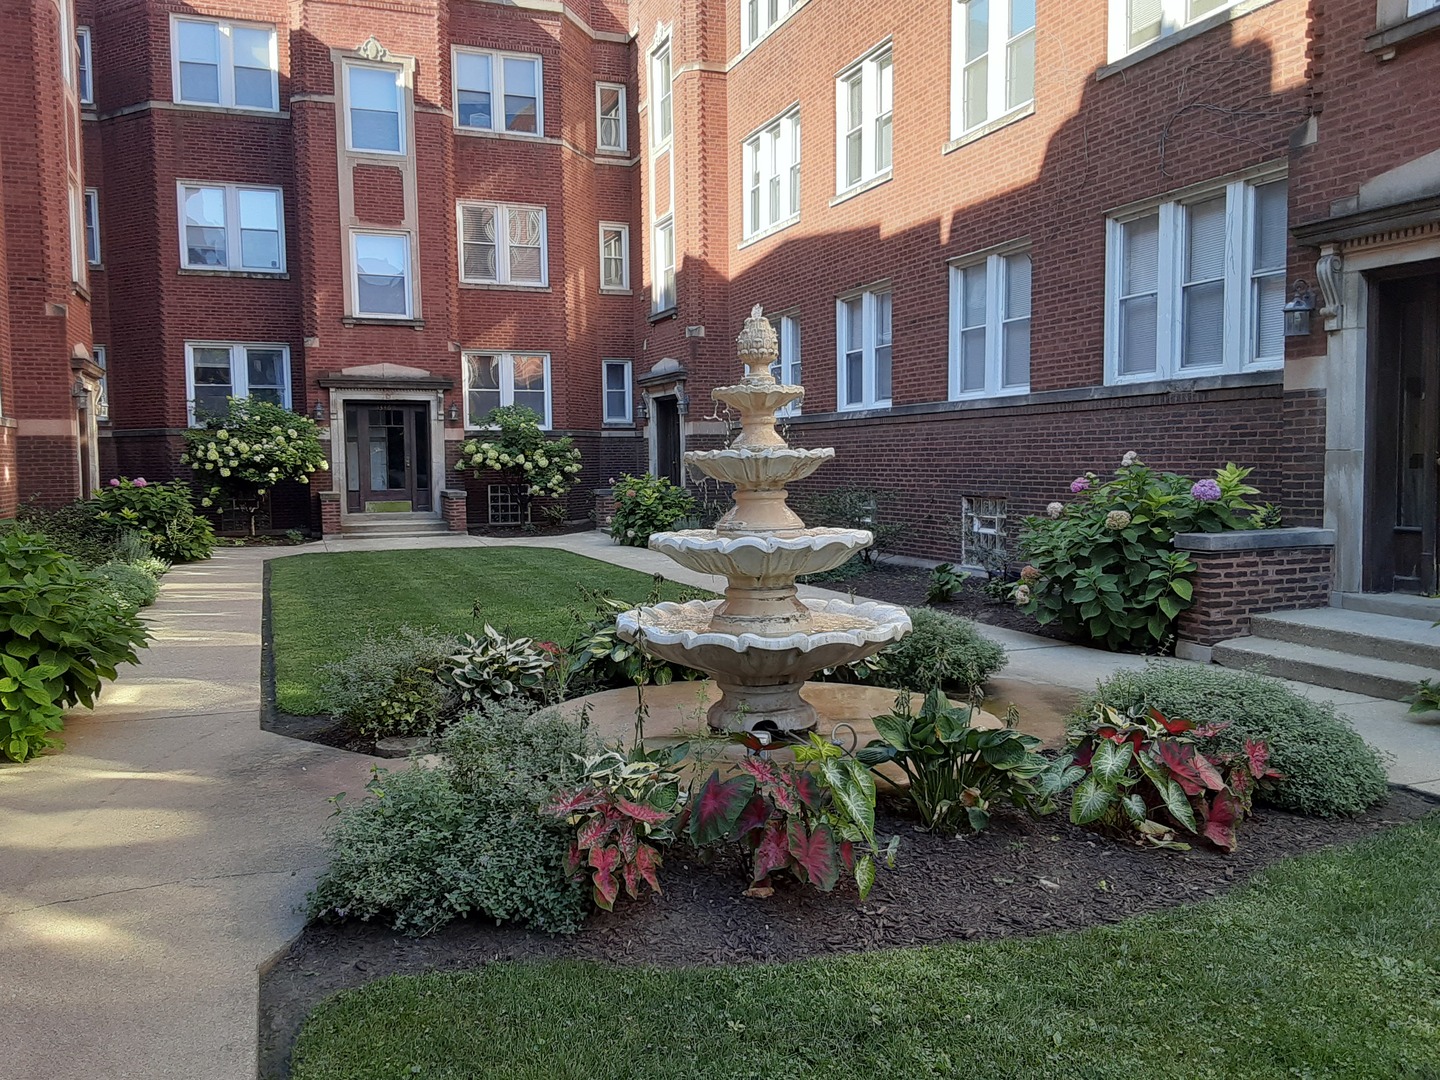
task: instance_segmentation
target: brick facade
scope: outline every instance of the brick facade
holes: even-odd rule
[[[1235,550],[1199,550],[1190,545],[1215,538],[1202,534],[1191,537],[1177,537],[1176,546],[1185,550],[1197,567],[1193,580],[1193,605],[1181,614],[1175,626],[1182,654],[1189,645],[1208,647],[1249,632],[1251,616],[1268,612],[1326,606],[1333,583],[1333,536],[1324,544],[1302,543],[1278,537],[1266,546]]]

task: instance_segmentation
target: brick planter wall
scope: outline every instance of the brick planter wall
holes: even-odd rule
[[[1249,633],[1251,615],[1267,612],[1327,606],[1332,589],[1334,532],[1326,529],[1296,528],[1227,533],[1197,533],[1176,535],[1175,548],[1186,551],[1197,566],[1194,582],[1194,604],[1177,619],[1177,655],[1183,658],[1209,660],[1209,648],[1219,642]]]
[[[603,531],[607,529],[609,520],[616,513],[617,505],[612,488],[594,488],[594,517],[595,527]]]
[[[342,509],[340,492],[322,492],[319,496],[322,536],[327,537],[340,535]]]
[[[451,532],[464,533],[468,532],[467,511],[467,493],[465,489],[447,489],[440,492],[442,513],[446,526]]]

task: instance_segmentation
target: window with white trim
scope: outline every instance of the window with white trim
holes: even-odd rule
[[[787,17],[792,10],[799,5],[800,0],[744,0],[741,13],[741,49],[748,49],[766,36]]]
[[[106,346],[96,344],[92,350],[94,362],[101,372],[97,385],[97,390],[94,402],[97,420],[104,421],[109,421],[108,386],[108,373],[107,350]]]
[[[770,366],[770,373],[782,385],[801,385],[801,364],[799,322],[793,316],[772,316],[768,319],[776,333],[779,350],[776,361]],[[801,402],[790,402],[776,411],[778,416],[793,416],[801,414]]]
[[[529,135],[543,135],[542,58],[536,55],[486,51],[456,47],[453,51],[454,113],[456,126],[464,128]]]
[[[677,303],[674,230],[673,217],[668,217],[655,225],[653,254],[654,278],[652,289],[652,311],[659,312],[675,307]]]
[[[187,370],[187,394],[190,404],[190,424],[195,425],[200,416],[225,414],[229,397],[252,397],[288,408],[290,404],[290,388],[289,349],[287,345],[214,342],[187,342],[185,346]]]
[[[837,107],[837,194],[885,174],[891,169],[892,146],[893,68],[891,50],[888,43],[840,75],[836,83]]]
[[[1234,5],[1238,0],[1111,0],[1110,17],[1110,56],[1117,58],[1176,32],[1206,16]]]
[[[631,362],[627,360],[605,360],[603,364],[604,392],[604,408],[603,417],[605,423],[620,424],[632,424],[632,415]]]
[[[411,318],[413,293],[411,277],[410,239],[408,234],[354,231],[352,235],[352,281],[353,311],[356,316],[386,318]]]
[[[541,417],[541,427],[548,429],[551,425],[550,356],[546,353],[468,351],[463,354],[466,380],[466,428],[479,428],[493,409],[514,405],[528,407]]]
[[[79,100],[82,105],[94,105],[93,87],[92,42],[90,27],[82,26],[76,29],[76,40],[78,51],[77,83]]]
[[[767,125],[743,144],[742,157],[745,181],[745,197],[743,213],[743,231],[747,238],[796,217],[799,213],[800,145],[800,123],[798,107]]]
[[[1035,79],[1035,0],[956,0],[952,20],[952,137],[959,137],[1033,103]]]
[[[626,291],[630,290],[629,273],[629,226],[621,223],[601,222],[599,226],[600,287],[601,291]]]
[[[348,61],[343,67],[345,83],[347,148],[354,152],[400,155],[405,153],[406,139],[404,77],[400,67]]]
[[[544,286],[548,280],[546,211],[544,207],[525,206],[495,203],[462,203],[458,204],[460,230],[460,277],[465,283]]]
[[[173,100],[185,104],[205,104],[251,110],[274,111],[278,109],[278,49],[276,29],[272,24],[254,24],[171,15]]]
[[[1283,365],[1285,281],[1287,247],[1286,214],[1287,184],[1284,179],[1239,180],[1194,196],[1114,216],[1108,223],[1106,382],[1144,381],[1278,367]]]
[[[87,280],[87,237],[85,199],[82,189],[72,180],[69,185],[69,216],[72,281],[83,286]]]
[[[1407,11],[1407,15],[1411,17],[1425,13],[1433,9],[1440,8],[1440,0],[1409,0]]]
[[[622,84],[599,82],[596,86],[597,151],[612,153],[626,153],[628,144],[625,108],[626,96],[626,87]]]
[[[652,53],[650,72],[650,92],[653,103],[652,112],[652,128],[654,149],[670,141],[673,125],[673,94],[671,52],[671,44],[668,39]]]
[[[956,263],[950,267],[950,399],[958,399],[1028,392],[1030,373],[1031,264],[1029,254],[1024,251],[993,255],[973,261]]]
[[[838,406],[840,410],[886,407],[891,404],[892,364],[892,294],[889,288],[869,290],[837,301],[838,381]]]
[[[94,188],[85,188],[84,193],[84,219],[86,260],[91,265],[98,265],[101,261],[101,255],[99,225],[98,191]]]
[[[282,190],[278,188],[179,183],[181,266],[188,269],[212,269],[281,274],[285,269]]]

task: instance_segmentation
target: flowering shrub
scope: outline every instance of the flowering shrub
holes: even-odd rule
[[[652,533],[665,531],[696,512],[695,499],[684,488],[673,486],[667,478],[647,475],[637,477],[625,474],[612,483],[616,509],[610,524],[610,534],[618,543],[645,548]]]
[[[570,490],[581,470],[581,454],[569,437],[548,439],[540,427],[541,417],[526,406],[505,406],[491,411],[482,422],[484,426],[495,429],[494,433],[483,438],[470,438],[461,444],[456,469],[463,472],[469,470],[478,478],[488,471],[509,473],[524,484],[526,502],[532,496],[560,497]]]
[[[214,534],[209,522],[196,513],[189,487],[184,481],[177,480],[166,483],[147,482],[143,477],[113,479],[96,494],[93,504],[94,518],[113,528],[118,536],[122,529],[136,532],[148,543],[154,554],[164,560],[175,562],[197,561],[210,557],[214,546]]]
[[[1080,498],[1067,504],[1050,503],[1046,516],[1026,518],[1019,547],[1030,561],[1012,595],[1015,601],[1043,624],[1058,622],[1069,634],[1097,641],[1112,649],[1146,649],[1165,644],[1175,618],[1192,603],[1194,562],[1171,546],[1176,533],[1255,528],[1274,512],[1246,501],[1259,491],[1244,482],[1251,470],[1230,464],[1197,483],[1179,475],[1152,471],[1131,450],[1110,481],[1089,473],[1073,480],[1069,489]]]
[[[190,466],[205,486],[201,506],[212,507],[222,500],[249,508],[252,534],[259,501],[277,484],[286,481],[308,482],[312,472],[329,469],[314,421],[275,404],[254,398],[229,398],[225,413],[203,417],[203,427],[187,431],[182,463]]]

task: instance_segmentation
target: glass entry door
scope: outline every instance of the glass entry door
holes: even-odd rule
[[[349,404],[346,409],[346,461],[348,510],[353,513],[373,513],[427,511],[433,509],[430,469],[429,408],[426,404],[365,403]]]

